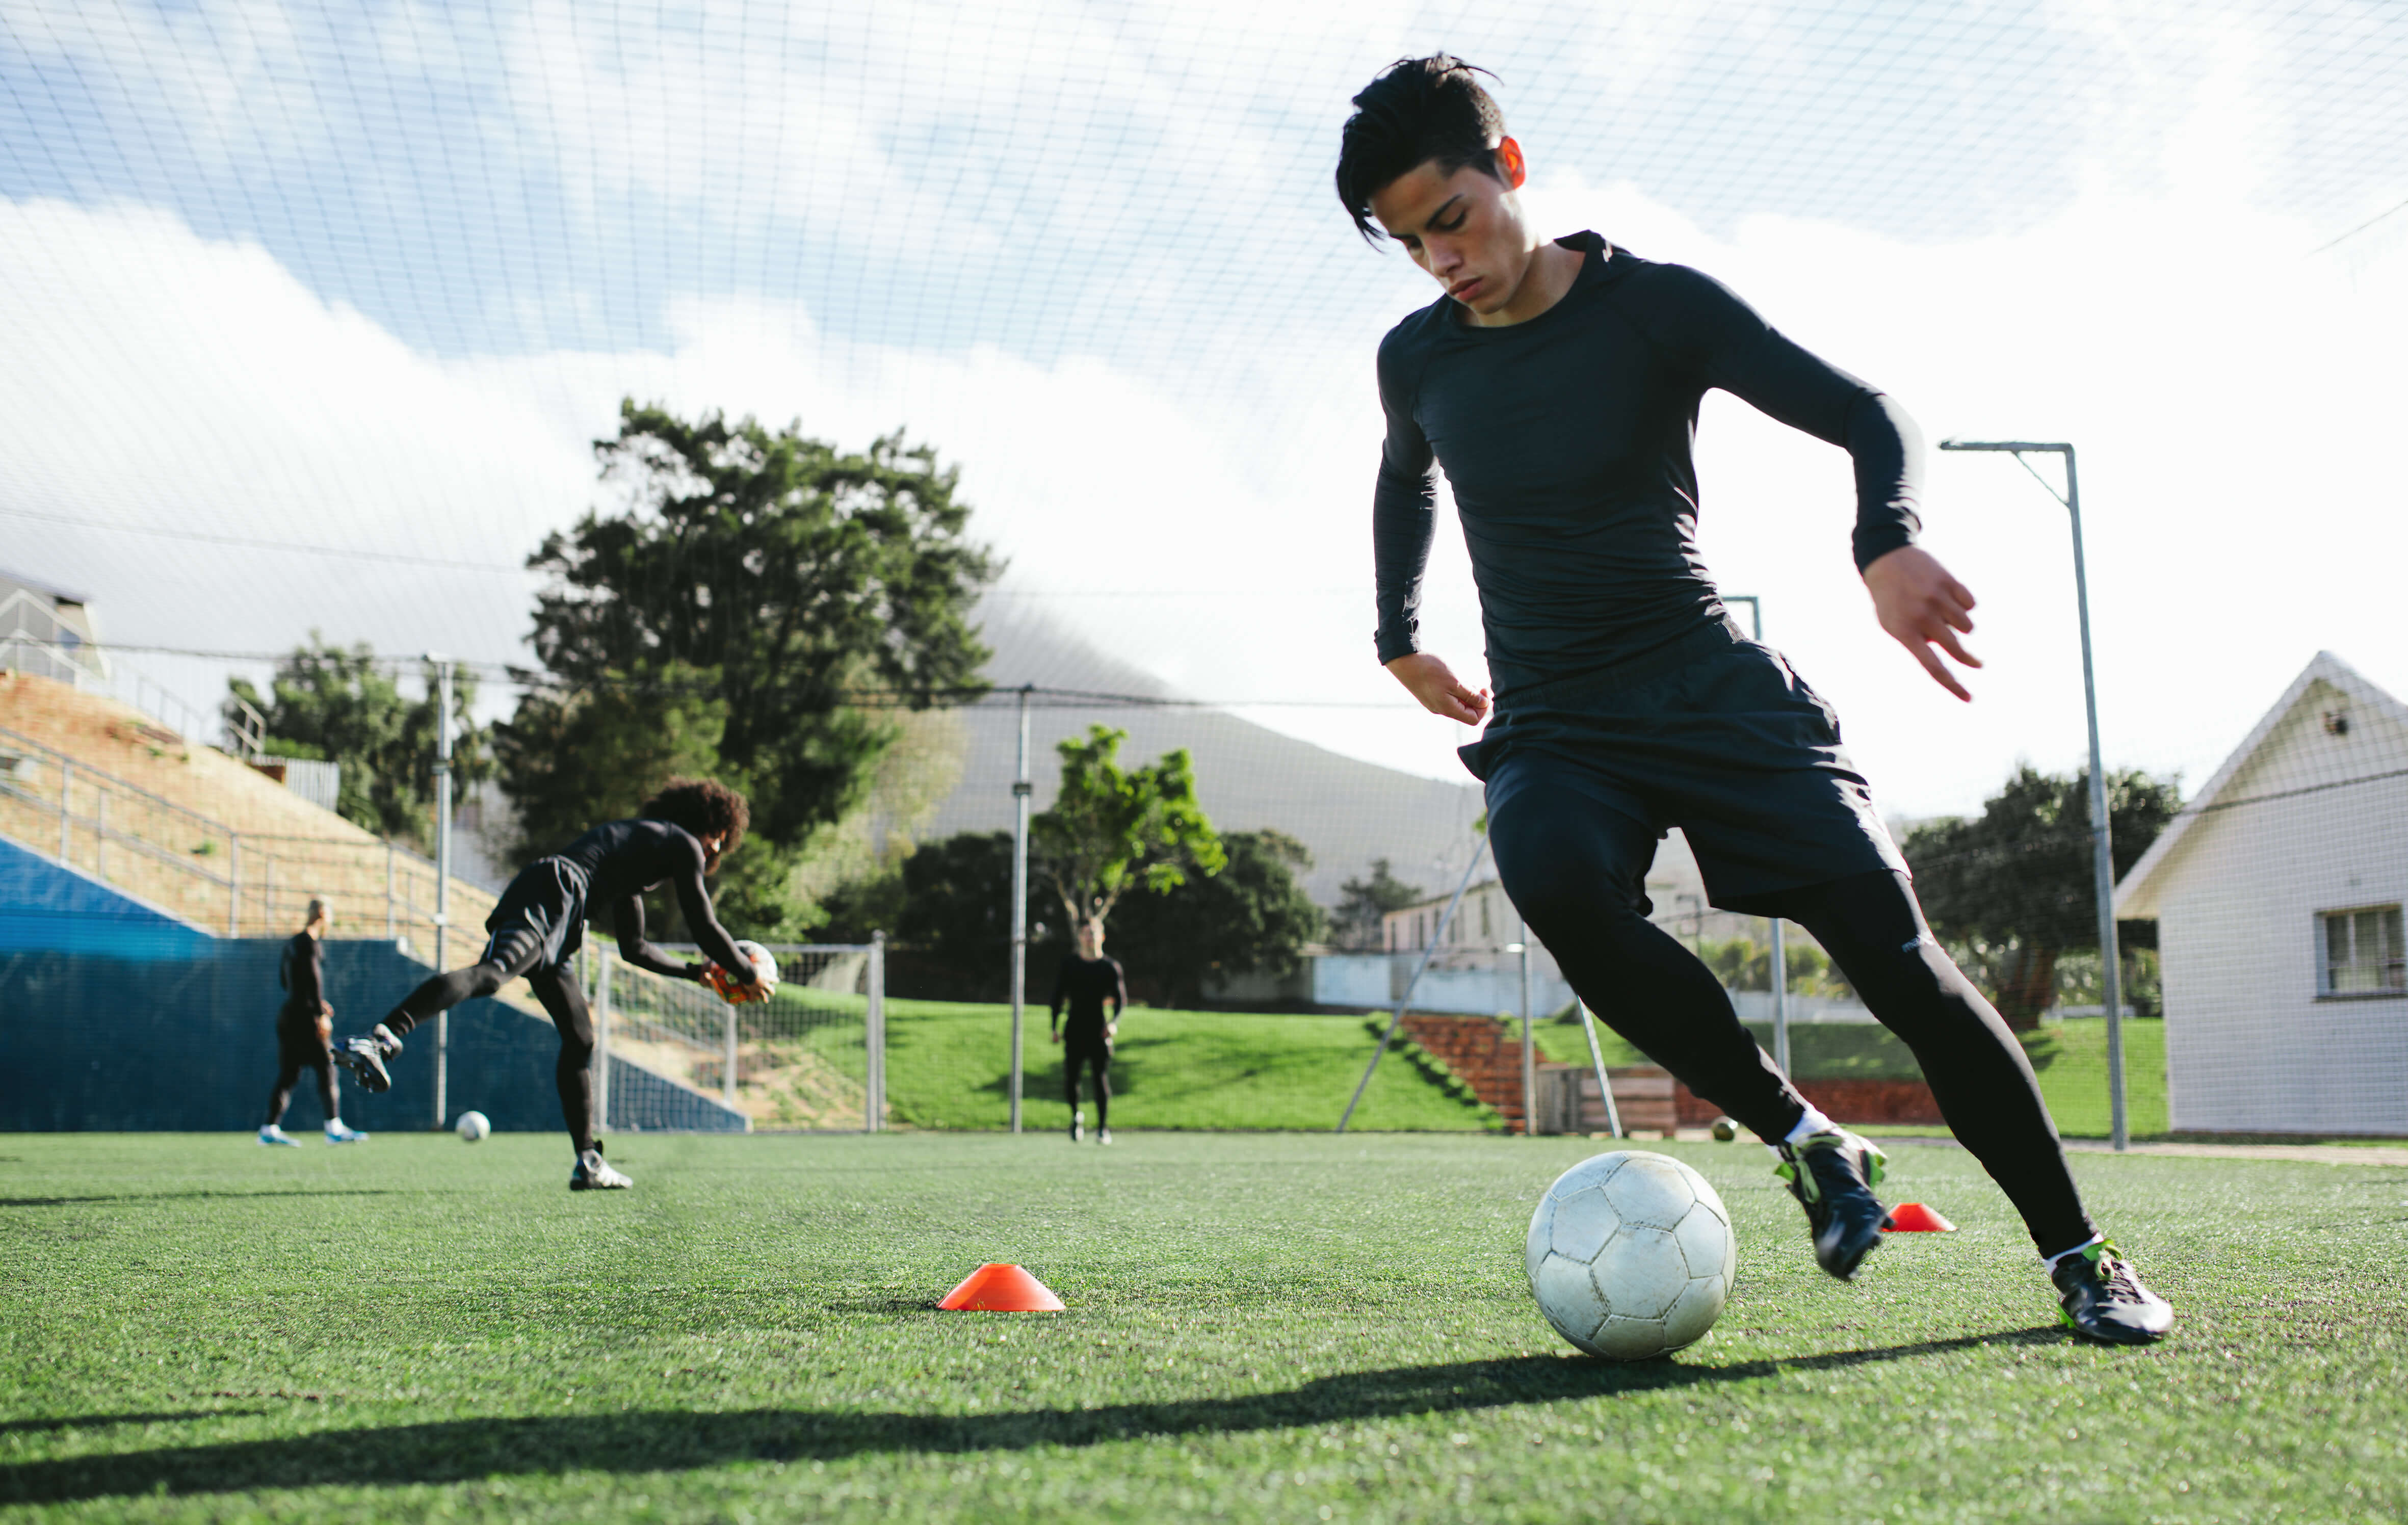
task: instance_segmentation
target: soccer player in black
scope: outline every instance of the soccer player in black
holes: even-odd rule
[[[1069,1136],[1074,1143],[1082,1138],[1083,1118],[1080,1106],[1080,1078],[1082,1068],[1093,1070],[1098,1115],[1098,1144],[1112,1143],[1107,1117],[1111,1093],[1109,1067],[1112,1055],[1118,1019],[1127,1004],[1123,966],[1103,955],[1104,928],[1101,920],[1088,919],[1079,927],[1076,953],[1062,959],[1052,1001],[1052,1038],[1064,1046],[1066,1098],[1071,1111]]]
[[[315,1072],[322,1111],[324,1136],[330,1145],[367,1141],[368,1135],[347,1127],[340,1119],[335,1064],[329,1045],[332,1007],[323,996],[322,939],[331,928],[333,914],[330,904],[321,896],[309,900],[304,928],[285,944],[280,955],[279,979],[286,993],[276,1020],[280,1068],[257,1140],[264,1146],[299,1147],[280,1126],[294,1088],[304,1070]]]
[[[1485,787],[1491,842],[1506,891],[1588,1005],[1648,1055],[1775,1147],[1781,1175],[1806,1208],[1820,1265],[1845,1279],[1882,1235],[1881,1151],[1812,1107],[1750,1037],[1706,965],[1650,921],[1642,877],[1667,828],[1683,828],[1718,907],[1795,919],[1814,934],[1878,1018],[1910,1045],[1955,1132],[2017,1206],[2057,1286],[2066,1322],[2091,1338],[2134,1343],[2162,1336],[2172,1318],[2086,1216],[2028,1060],[1996,1013],[1934,941],[1866,784],[1841,748],[1837,717],[1776,651],[1748,640],[1726,612],[1697,545],[1698,487],[1690,450],[1702,393],[1716,386],[1851,454],[1856,488],[1854,557],[1882,625],[1950,692],[1970,697],[1942,653],[1970,667],[1971,592],[1915,543],[1922,449],[1913,422],[1894,400],[1798,347],[1706,275],[1644,260],[1590,232],[1549,241],[1529,225],[1518,196],[1527,161],[1472,68],[1446,55],[1398,62],[1355,98],[1336,176],[1340,197],[1366,238],[1395,237],[1446,292],[1387,334],[1377,364],[1387,431],[1373,500],[1379,659],[1427,710],[1486,730],[1460,753]],[[1435,470],[1450,480],[1481,596],[1493,694],[1465,686],[1417,637],[1418,590],[1434,532]]]
[[[750,819],[744,797],[713,780],[673,778],[639,808],[638,818],[593,827],[562,850],[539,860],[516,875],[486,921],[491,940],[478,963],[427,978],[366,1035],[344,1039],[337,1053],[372,1092],[391,1086],[384,1062],[401,1051],[404,1037],[416,1024],[466,1000],[491,996],[510,980],[523,975],[562,1035],[555,1077],[577,1162],[569,1182],[571,1190],[624,1189],[634,1183],[604,1162],[593,1115],[592,1061],[595,1031],[573,962],[589,916],[610,915],[621,955],[628,963],[658,975],[702,981],[715,966],[741,987],[759,989],[754,972],[714,917],[704,877],[740,842]],[[710,963],[691,964],[666,957],[646,940],[641,895],[666,883],[671,887],[684,919]]]

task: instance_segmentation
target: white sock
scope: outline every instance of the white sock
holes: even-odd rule
[[[2104,1234],[2094,1234],[2092,1237],[2066,1250],[2054,1254],[2045,1255],[2042,1257],[2045,1265],[2053,1272],[2060,1262],[2069,1258],[2079,1255],[2093,1247],[2104,1243]]]
[[[1801,1118],[1782,1141],[1793,1146],[1816,1133],[1834,1130],[1836,1126],[1830,1119],[1811,1103],[1806,1103]]]

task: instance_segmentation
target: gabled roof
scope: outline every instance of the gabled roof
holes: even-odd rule
[[[10,582],[49,596],[55,600],[80,605],[88,605],[90,601],[84,594],[62,589],[0,566],[0,580]]]
[[[2324,683],[2367,709],[2408,728],[2408,706],[2366,678],[2331,651],[2319,651],[2190,802],[2117,884],[2113,899],[2118,918],[2145,919],[2155,915],[2157,873],[2257,758],[2281,723],[2295,710],[2317,682]]]

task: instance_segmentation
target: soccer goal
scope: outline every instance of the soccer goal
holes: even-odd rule
[[[770,944],[781,981],[769,1001],[735,1006],[699,984],[662,977],[625,964],[606,946],[597,951],[592,983],[598,1043],[596,1077],[597,1109],[607,1128],[614,1121],[609,1076],[613,1060],[624,1060],[705,1095],[744,1117],[752,1131],[876,1132],[885,1123],[883,939],[858,945]],[[692,945],[665,945],[676,952],[695,953]]]

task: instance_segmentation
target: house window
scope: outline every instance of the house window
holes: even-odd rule
[[[2324,975],[2319,994],[2336,996],[2394,993],[2408,991],[2408,958],[2403,958],[2402,911],[2396,905],[2321,913]]]

